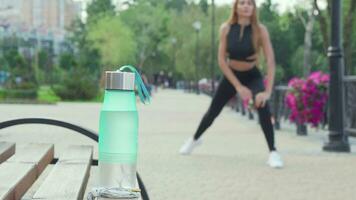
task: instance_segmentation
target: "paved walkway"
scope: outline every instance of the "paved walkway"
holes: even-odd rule
[[[153,97],[151,105],[147,106],[139,105],[140,115],[140,151],[138,169],[143,179],[152,200],[258,200],[315,200],[319,199],[328,200],[354,200],[356,196],[356,140],[351,139],[353,153],[347,154],[325,153],[321,149],[327,133],[320,131],[313,131],[306,137],[296,137],[294,128],[286,123],[282,124],[282,130],[276,133],[277,146],[285,161],[286,167],[280,170],[271,169],[265,164],[268,154],[264,137],[256,121],[251,121],[230,109],[226,108],[204,136],[204,143],[190,156],[180,156],[177,152],[184,140],[193,134],[200,120],[210,103],[210,98],[204,95],[186,94],[180,91],[162,90]],[[41,117],[52,118],[74,123],[93,130],[98,130],[100,103],[61,103],[57,105],[10,105],[0,104],[0,121],[24,117]],[[96,144],[88,139],[62,128],[39,125],[23,125],[0,130],[0,140],[7,141],[15,141],[19,143],[36,142],[48,142],[56,144],[57,157],[68,144]],[[98,169],[94,169],[91,174],[96,175]],[[97,157],[97,149],[94,156]]]

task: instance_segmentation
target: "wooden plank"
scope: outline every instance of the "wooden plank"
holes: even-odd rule
[[[6,162],[0,165],[0,179],[3,181],[0,181],[0,199],[9,200],[19,200],[22,196],[32,184],[37,177],[36,166],[30,163],[8,163]]]
[[[0,142],[0,163],[4,162],[6,160],[14,154],[15,154],[15,143],[4,142]]]
[[[22,145],[17,147],[15,156],[12,157],[7,160],[7,162],[20,163],[31,163],[36,165],[38,174],[41,174],[42,172],[49,163],[53,160],[54,156],[54,145],[52,144],[30,143],[31,144]]]
[[[0,165],[0,199],[11,200],[19,200],[35,181],[39,175],[43,170],[51,161],[53,159],[54,149],[52,144],[27,144],[29,145],[20,146],[17,150],[16,154]]]
[[[32,199],[51,200],[72,200],[83,199],[84,192],[86,187],[90,171],[91,162],[92,158],[93,146],[70,146],[65,153],[61,156],[59,160],[51,172],[34,195]]]

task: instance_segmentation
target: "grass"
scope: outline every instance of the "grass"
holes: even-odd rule
[[[5,94],[4,89],[0,88],[0,100],[4,99],[5,98]]]
[[[56,95],[52,89],[48,86],[41,86],[37,92],[38,98],[37,96],[37,100],[41,102],[52,103],[58,103],[56,102],[61,101],[61,98]]]

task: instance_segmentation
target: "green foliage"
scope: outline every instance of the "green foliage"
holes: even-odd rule
[[[41,70],[48,71],[49,63],[49,56],[47,52],[48,51],[42,50],[41,49],[38,53],[38,66]]]
[[[169,8],[173,10],[177,10],[176,11],[180,12],[187,6],[187,2],[184,0],[168,0],[166,5],[168,9]]]
[[[219,26],[228,19],[231,11],[231,6],[216,6],[215,45],[215,53],[212,55],[211,27],[211,8],[208,0],[191,1],[181,0],[129,0],[127,9],[116,11],[110,0],[92,0],[87,9],[88,17],[85,23],[77,19],[69,29],[68,43],[73,44],[73,49],[60,55],[57,63],[53,64],[49,51],[41,50],[32,58],[28,59],[19,53],[20,40],[14,36],[7,37],[0,40],[1,51],[0,62],[1,70],[9,71],[12,75],[4,88],[12,90],[0,91],[0,98],[5,98],[5,95],[15,97],[21,96],[18,91],[26,91],[23,96],[34,98],[37,94],[40,101],[54,102],[60,100],[76,100],[81,99],[97,101],[102,101],[103,91],[99,89],[99,80],[103,78],[103,71],[117,69],[119,65],[131,64],[140,68],[149,76],[160,71],[173,72],[174,77],[191,80],[209,77],[212,66],[216,74],[221,74],[218,64],[211,66],[212,58],[216,60],[219,40]],[[276,57],[276,83],[286,83],[292,76],[302,76],[304,51],[303,47],[305,30],[302,22],[294,10],[289,10],[284,13],[279,13],[271,0],[264,0],[259,9],[259,18],[269,31]],[[322,28],[318,22],[320,16],[324,15],[327,20],[327,26],[330,26],[329,14],[326,10],[322,10],[315,24],[312,37],[313,45],[311,55],[312,71],[321,70],[325,72],[329,71]],[[356,74],[356,51],[347,56],[345,48],[345,57],[347,61],[349,71]],[[344,21],[349,16],[352,0],[345,0],[343,4]],[[48,87],[40,87],[39,91],[35,92],[39,84],[48,84],[49,82],[57,84],[53,90]],[[198,20],[202,23],[202,27],[198,34],[191,25]],[[345,28],[344,33],[352,28],[351,38],[356,38],[356,24]],[[356,49],[356,40],[344,41],[350,45],[350,49]],[[307,12],[305,7],[297,8],[300,15],[306,16]],[[259,67],[266,71],[266,62],[262,57]],[[352,21],[356,21],[356,12],[351,12]]]
[[[136,44],[132,33],[130,29],[123,23],[121,21],[119,17],[114,17],[106,16],[98,19],[97,23],[89,25],[88,41],[92,42],[94,48],[97,49],[100,54],[102,66],[105,66],[104,69],[115,69],[119,65],[123,65],[127,63],[131,63],[134,61],[134,57],[136,49]]]
[[[292,67],[290,70],[291,75],[301,77],[303,77],[303,62],[304,50],[303,46],[300,46],[295,53],[292,58],[291,63]],[[328,67],[328,62],[327,57],[319,52],[314,50],[314,51],[311,52],[311,59],[312,57],[311,64],[312,64],[311,71],[321,71],[326,72],[329,70]]]
[[[31,64],[26,61],[24,57],[20,54],[18,52],[15,48],[5,52],[4,54],[4,58],[6,61],[9,70],[11,75],[10,76],[9,80],[6,85],[6,88],[13,89],[33,89],[37,88],[37,82],[35,74],[35,70]]]
[[[53,70],[53,66],[51,56],[46,49],[41,49],[37,54],[37,58],[34,59],[38,61],[37,62],[34,66],[34,70],[36,74],[37,79],[40,84],[50,84],[52,80]]]
[[[291,67],[288,72],[293,76],[302,77],[303,77],[303,62],[304,50],[303,46],[300,46],[295,52],[292,58],[291,63]]]
[[[260,10],[260,18],[261,22],[266,26],[269,32],[272,44],[274,48],[276,62],[279,66],[283,68],[284,73],[284,77],[280,80],[286,82],[295,74],[296,65],[295,67],[291,62],[293,59],[294,53],[298,48],[304,41],[304,28],[302,23],[295,14],[287,13],[279,16],[276,9],[270,2],[266,2],[261,5]],[[299,61],[303,64],[303,57],[301,57]]]
[[[0,89],[0,101],[4,99],[5,97],[5,90],[1,88]]]
[[[75,65],[94,69],[98,75],[102,70],[111,69],[116,66],[129,63],[141,68],[149,75],[160,71],[173,72],[176,76],[180,75],[184,78],[192,80],[196,78],[210,77],[212,55],[211,42],[211,12],[206,0],[202,0],[197,3],[191,3],[187,4],[185,0],[177,1],[153,0],[135,0],[129,7],[116,16],[112,12],[109,2],[94,1],[95,7],[90,8],[88,23],[77,26],[80,34],[74,34],[79,47],[79,55],[76,62],[72,62],[69,58],[64,60]],[[266,25],[270,33],[275,52],[277,65],[276,72],[276,81],[286,82],[293,76],[302,72],[303,62],[303,56],[304,28],[303,24],[295,12],[278,13],[275,5],[266,0],[259,8],[261,22]],[[326,57],[322,51],[323,41],[317,24],[313,36],[313,49],[312,54],[313,64],[312,69],[326,69]],[[215,44],[216,52],[219,40],[218,34],[220,24],[227,20],[231,11],[230,6],[216,7]],[[197,34],[192,25],[197,20],[201,21],[202,27],[198,36],[198,53],[196,48]],[[215,72],[221,73],[216,63]],[[265,63],[261,63],[262,67],[266,67]],[[89,62],[94,62],[91,68]],[[99,10],[93,12],[94,8]],[[63,65],[71,64],[61,64],[63,70]]]
[[[12,77],[7,84],[7,88],[37,88],[37,83],[43,84],[50,81],[58,84],[53,91],[64,100],[86,99],[91,100],[101,100],[102,95],[99,89],[99,81],[102,77],[104,70],[112,70],[123,64],[132,64],[142,69],[149,76],[160,71],[173,72],[175,77],[191,80],[209,77],[212,66],[216,74],[222,74],[216,61],[213,67],[211,64],[212,59],[216,59],[219,40],[219,26],[230,17],[231,6],[216,6],[215,45],[215,53],[212,55],[211,27],[211,11],[208,0],[191,1],[179,0],[130,0],[127,9],[116,11],[110,0],[93,0],[87,9],[88,17],[86,23],[76,20],[70,28],[68,42],[74,45],[73,49],[60,55],[57,64],[51,64],[51,55],[45,50],[41,50],[35,58],[27,61],[18,51],[18,38],[12,37],[1,40],[1,46],[4,46],[3,54],[0,58],[0,64],[4,70],[11,71]],[[278,13],[276,6],[271,0],[266,0],[259,8],[260,19],[269,31],[276,57],[276,83],[286,82],[293,76],[302,75],[304,50],[303,48],[305,29],[302,22],[296,12],[289,10],[284,13]],[[315,23],[314,31],[312,37],[312,71],[319,70],[328,71],[328,59],[324,50],[324,43],[320,23]],[[41,88],[38,94],[40,99],[48,99],[57,100],[50,89]],[[198,34],[192,25],[198,19],[203,26]],[[344,17],[346,17],[352,1],[345,0],[344,7]],[[353,51],[351,60],[352,66],[356,65],[356,51]],[[298,12],[302,15],[306,15],[306,8],[299,8]],[[351,38],[356,38],[356,26],[354,24]],[[265,70],[266,64],[262,57],[260,67]],[[356,49],[356,41],[352,40],[350,44],[352,49]],[[19,76],[22,80],[21,85],[15,82]],[[355,22],[356,14],[352,14]],[[321,12],[326,16],[326,10]],[[356,67],[352,69],[356,73]]]
[[[210,77],[211,61],[211,56],[217,57],[211,54],[212,50],[211,43],[211,20],[202,12],[200,7],[196,5],[191,5],[180,13],[171,13],[171,17],[168,26],[169,35],[170,35],[164,43],[164,51],[168,53],[170,60],[176,59],[176,67],[175,72],[183,75],[183,78],[193,80],[197,77],[194,76],[197,69],[199,78]],[[215,31],[216,35],[215,40],[215,47],[217,48],[219,39],[218,35],[219,31],[219,25],[226,21],[229,15],[230,9],[229,7],[217,7],[216,12],[216,22]],[[202,26],[198,36],[198,65],[196,68],[196,50],[197,34],[193,27],[193,23],[198,20],[201,22]],[[177,41],[176,45],[172,45],[171,39],[174,37]],[[220,72],[218,65],[214,66],[216,72]],[[209,11],[208,13],[209,17],[211,15]]]
[[[203,13],[205,13],[207,15],[208,14],[208,10],[209,6],[207,0],[200,0],[199,3],[199,5]]]
[[[104,89],[100,89],[97,95],[93,100],[92,98],[92,101],[97,102],[103,102],[104,98],[104,94],[105,90]]]
[[[37,92],[37,100],[41,102],[51,103],[55,103],[61,100],[59,96],[57,96],[53,90],[48,86],[41,86]]]
[[[31,89],[8,89],[4,90],[4,91],[3,95],[4,99],[36,99],[37,97],[37,88],[33,89],[29,88]]]
[[[67,72],[63,79],[61,84],[53,87],[55,94],[64,100],[90,100],[97,96],[99,90],[99,86],[97,78],[91,74],[89,70],[82,67],[76,67]]]
[[[167,52],[162,52],[162,46],[163,42],[168,36],[167,26],[170,17],[168,11],[165,9],[164,4],[157,4],[153,7],[150,2],[146,1],[139,1],[139,4],[132,6],[127,10],[121,13],[120,17],[125,24],[131,29],[133,33],[133,37],[137,44],[137,50],[134,56],[135,61],[134,64],[140,68],[146,67],[145,68],[146,71],[155,71],[159,69],[164,69],[167,63],[163,62],[167,56],[163,55]]]
[[[73,54],[74,58],[70,58],[65,64],[64,59],[70,57],[63,55],[64,57],[61,64],[63,70],[64,65],[69,65],[64,69],[69,71],[69,68],[74,68],[72,67],[79,66],[87,69],[95,76],[99,77],[101,70],[100,66],[101,58],[99,52],[99,50],[94,47],[93,42],[88,39],[88,24],[85,24],[79,20],[76,20],[69,29],[72,33],[68,39],[71,43],[75,45],[76,52]]]
[[[77,61],[74,55],[70,53],[64,52],[66,53],[62,53],[59,57],[59,67],[64,70],[69,70],[74,67],[78,65],[77,62]]]
[[[88,18],[87,21],[90,25],[90,23],[94,23],[99,19],[105,16],[114,16],[115,14],[115,8],[111,1],[112,0],[93,0],[89,5],[87,9]]]
[[[281,14],[277,13],[276,8],[268,2],[264,2],[260,8],[260,21],[267,26],[274,48],[277,65],[281,66],[284,72],[281,81],[286,83],[291,78],[294,76],[302,76],[303,74],[304,46],[303,48],[305,30],[304,26],[300,18],[296,12],[288,12]],[[311,54],[312,64],[311,71],[319,70],[326,71],[328,66],[327,57],[323,45],[323,40],[319,24],[315,22],[312,38],[313,45]],[[306,16],[306,10],[302,10],[305,8],[297,8],[301,16]]]

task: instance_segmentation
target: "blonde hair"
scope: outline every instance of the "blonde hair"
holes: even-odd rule
[[[259,51],[261,47],[261,39],[260,24],[257,13],[257,7],[256,2],[255,0],[251,0],[252,3],[254,7],[253,13],[251,17],[251,21],[253,36],[253,45],[256,53],[258,54]],[[239,1],[240,0],[235,0],[235,1],[232,8],[232,12],[230,17],[227,22],[227,23],[231,24],[238,23],[238,17],[237,8]]]

